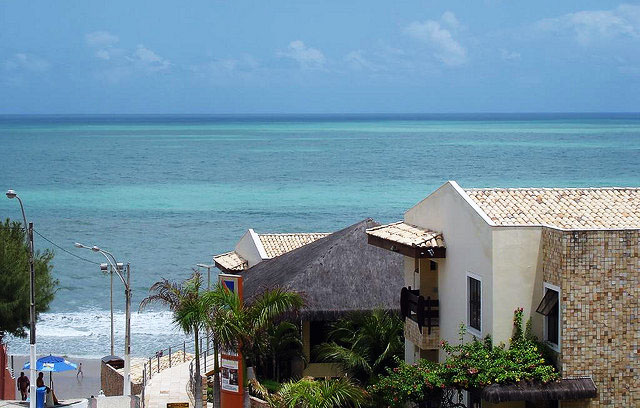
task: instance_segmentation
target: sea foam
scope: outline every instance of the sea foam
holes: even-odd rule
[[[41,314],[36,327],[37,354],[53,354],[95,358],[110,354],[110,315],[108,310],[89,310],[82,312],[66,312],[45,313]],[[179,347],[186,341],[192,341],[186,336],[172,323],[172,314],[167,311],[149,311],[147,312],[133,312],[131,317],[131,331],[132,335],[131,346],[132,355],[139,357],[153,356],[157,351],[170,346]],[[123,312],[116,312],[114,318],[115,354],[122,355],[124,348],[125,316]],[[28,354],[28,338],[17,338],[9,335],[8,341],[11,354]]]

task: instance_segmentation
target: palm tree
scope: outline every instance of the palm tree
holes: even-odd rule
[[[295,359],[299,359],[305,362],[305,356],[303,350],[304,345],[301,336],[300,328],[295,324],[288,321],[283,321],[277,324],[270,325],[267,330],[262,342],[256,344],[252,353],[254,356],[259,357],[259,361],[262,369],[261,374],[266,375],[267,368],[271,369],[270,378],[279,383],[282,376],[281,367],[284,363],[288,363]]]
[[[367,393],[361,388],[354,384],[347,378],[342,378],[335,380],[321,380],[317,381],[310,377],[306,377],[298,381],[291,381],[286,383],[274,394],[270,394],[261,384],[256,381],[252,381],[252,386],[257,393],[266,401],[271,408],[354,408],[361,407],[367,400]]]
[[[382,310],[354,313],[334,324],[329,334],[329,342],[317,346],[315,350],[320,360],[337,364],[344,371],[363,385],[374,383],[379,375],[385,374],[386,368],[393,365],[394,357],[402,355],[404,346],[402,320],[394,313]]]
[[[221,347],[231,350],[239,350],[242,354],[242,363],[245,395],[244,400],[245,407],[249,406],[246,369],[248,363],[256,362],[259,358],[254,354],[256,342],[264,342],[267,329],[272,325],[273,321],[288,313],[294,312],[303,306],[303,300],[299,294],[279,289],[265,291],[259,295],[250,303],[244,303],[235,292],[230,291],[222,284],[218,283],[213,290],[204,295],[205,302],[210,310],[209,327]]]
[[[208,313],[207,306],[200,291],[202,284],[201,274],[195,270],[191,277],[180,284],[163,279],[153,284],[150,289],[151,294],[140,302],[140,310],[152,303],[160,303],[169,307],[173,314],[173,322],[187,334],[193,334],[194,338],[196,383],[197,386],[202,383],[200,369],[199,332],[205,328],[208,321]],[[195,408],[202,408],[202,392],[194,392]]]

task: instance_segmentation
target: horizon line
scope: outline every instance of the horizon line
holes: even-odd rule
[[[257,112],[235,113],[228,112],[224,113],[174,113],[170,112],[166,113],[102,113],[0,113],[0,117],[21,116],[370,116],[379,115],[383,116],[420,115],[527,115],[632,115],[640,115],[640,111],[525,111],[513,112],[485,111],[467,112],[462,111],[458,112]]]

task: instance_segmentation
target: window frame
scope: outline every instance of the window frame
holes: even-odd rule
[[[482,291],[483,287],[483,281],[482,277],[476,274],[467,271],[465,281],[466,279],[466,328],[469,333],[477,337],[482,337],[483,319],[483,314],[482,310],[483,304],[483,295]],[[471,326],[471,296],[470,298],[471,290],[470,279],[473,279],[479,282],[480,290],[480,296],[479,300],[480,304],[479,309],[479,329]]]
[[[548,290],[552,290],[558,293],[558,320],[557,324],[558,342],[557,344],[553,343],[548,340],[548,328],[549,320],[548,316],[543,316],[543,338],[546,345],[556,352],[560,352],[561,348],[562,341],[561,322],[561,292],[560,287],[547,282],[543,282],[542,295],[544,297]]]

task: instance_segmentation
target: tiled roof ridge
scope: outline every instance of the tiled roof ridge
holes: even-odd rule
[[[300,236],[319,235],[328,235],[331,233],[323,232],[294,232],[292,233],[257,233],[259,237],[260,236]]]
[[[551,191],[566,191],[589,190],[599,190],[597,191],[606,190],[640,190],[640,187],[613,187],[608,187],[500,187],[478,188],[463,188],[464,192],[485,191],[532,191],[536,190]]]
[[[272,258],[280,255],[320,239],[327,237],[330,233],[321,233],[306,232],[302,233],[277,233],[257,234],[257,238],[264,249],[266,258]]]
[[[516,226],[520,225],[537,226],[548,226],[565,230],[640,229],[640,187],[595,187],[555,188],[534,187],[532,188],[489,188],[465,189],[461,192],[490,225],[501,226]]]

